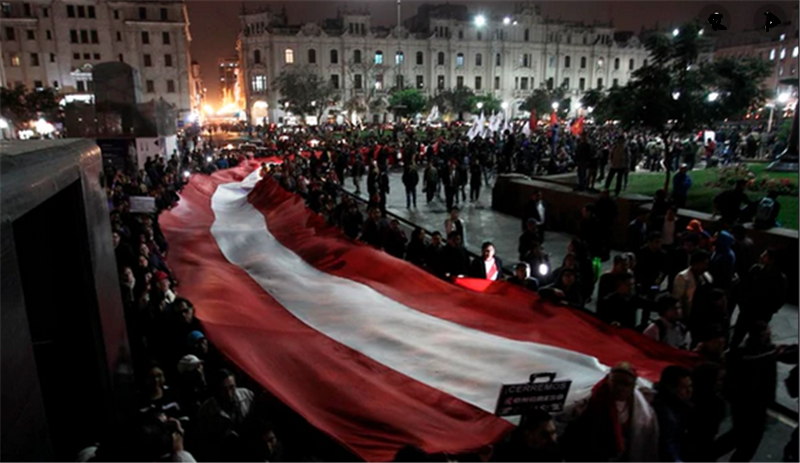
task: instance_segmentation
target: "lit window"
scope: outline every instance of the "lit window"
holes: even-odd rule
[[[780,58],[781,60],[785,59],[786,53],[786,48],[782,48],[780,52]]]
[[[375,54],[374,64],[381,65],[383,64],[383,55],[382,51],[377,51]]]
[[[463,53],[459,53],[457,54],[456,65],[458,67],[463,67],[464,65],[464,57]]]
[[[781,34],[780,37],[780,41],[784,41],[786,37],[786,35],[785,34]]]
[[[16,54],[12,54],[11,57],[11,66],[16,67],[22,66],[21,65],[21,60],[20,56]]]
[[[252,79],[252,89],[254,93],[258,93],[265,92],[267,87],[267,80],[266,76],[262,75],[255,75]]]
[[[404,54],[402,51],[398,51],[396,54],[396,65],[400,65],[403,64],[404,60]]]
[[[775,59],[776,51],[777,50],[773,49],[770,52],[770,60],[774,60]]]
[[[288,64],[293,64],[294,62],[294,54],[293,49],[286,49],[285,52],[285,63]]]
[[[798,56],[798,46],[795,46],[793,50],[792,56],[793,58],[797,58]]]

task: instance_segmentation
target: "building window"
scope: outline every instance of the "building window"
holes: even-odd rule
[[[774,60],[775,59],[776,51],[777,50],[773,49],[770,52],[769,58],[770,60]]]
[[[437,55],[437,65],[442,66],[446,65],[445,64],[445,56],[444,52],[439,52]]]
[[[85,81],[80,80],[82,81],[77,81],[76,84],[78,92],[84,93],[86,92],[86,88]],[[148,92],[153,92],[152,87],[152,81],[148,81]]]
[[[480,67],[482,66],[482,55],[481,53],[477,53],[475,56],[475,66]]]
[[[114,13],[114,18],[115,20],[119,20],[120,18],[119,10],[114,10],[113,15]]]
[[[166,8],[161,8],[160,11],[160,17],[161,21],[168,21],[169,17],[168,16],[168,9]]]
[[[77,16],[80,18],[85,18],[86,16],[85,7],[83,6],[78,6],[77,9]]]
[[[402,75],[396,75],[396,88],[401,89],[405,88],[404,87],[404,76]]]
[[[149,32],[145,31],[143,31],[142,30],[141,35],[142,44],[148,44],[150,43],[149,36]]]
[[[167,92],[170,93],[175,93],[175,81],[173,80],[167,80]]]
[[[154,81],[152,80],[147,80],[146,83],[146,91],[149,93],[154,93],[155,91],[154,85]]]
[[[618,78],[617,80],[616,78],[612,80],[612,87],[617,87],[618,85]]]
[[[30,57],[31,66],[36,67],[37,67],[40,65],[39,61],[39,57],[37,53],[32,53],[31,52]]]
[[[27,40],[35,40],[35,31],[31,30],[27,30],[26,32]]]
[[[437,78],[437,89],[440,90],[444,90],[445,86],[445,76],[443,75],[438,75]]]
[[[424,76],[422,75],[417,75],[416,78],[416,86],[418,89],[422,89],[424,86]]]
[[[798,46],[795,46],[793,49],[792,56],[793,58],[797,58],[798,56]]]
[[[57,81],[53,81],[53,88],[58,89],[60,88],[59,82]]]
[[[5,30],[6,36],[6,40],[11,41],[15,41],[15,29],[12,27],[6,27]]]
[[[619,70],[620,66],[620,60],[619,58],[615,58],[614,63],[614,70]]]
[[[464,77],[462,76],[457,76],[457,80],[456,87],[459,89],[463,88],[464,84]]]
[[[101,60],[101,55],[98,53],[94,53],[93,56],[94,60],[98,61]]]
[[[463,67],[465,63],[464,57],[463,53],[459,53],[457,54],[456,65],[458,67]]]
[[[80,53],[73,53],[73,59],[75,60],[79,60],[80,58]]]
[[[569,56],[565,56],[564,63],[564,67],[566,68],[570,68],[571,64],[571,57]]]
[[[119,54],[118,57],[118,61],[120,62],[124,62],[124,58],[123,54]]]
[[[597,81],[597,89],[602,90],[603,88],[603,80],[602,78],[598,78]]]
[[[330,63],[333,64],[338,64],[338,50],[331,50],[330,53]]]
[[[361,64],[362,60],[361,50],[354,50],[353,55],[353,60],[355,64]]]
[[[116,40],[119,42],[123,41],[122,40],[122,35],[120,31],[117,31],[116,34]]]
[[[96,18],[95,6],[88,6],[88,17],[93,19]]]
[[[519,77],[515,77],[514,84],[514,89],[517,90],[519,89],[519,82],[520,78]]]
[[[51,30],[46,30],[46,39],[49,41],[53,40],[52,39],[52,34]]]
[[[597,61],[597,66],[602,68],[604,64],[604,60],[601,56]]]
[[[521,66],[527,68],[531,67],[531,62],[530,55],[528,54],[523,54],[521,57]]]
[[[520,80],[520,89],[523,90],[528,90],[528,78],[526,77],[522,77]]]
[[[361,74],[356,74],[354,78],[354,88],[357,89],[362,89],[363,87],[363,79]]]
[[[418,65],[420,66],[424,64],[424,53],[420,51],[416,53],[416,65]]]
[[[786,55],[786,49],[785,47],[781,49],[780,54],[779,56],[780,60],[784,60]]]
[[[648,65],[648,61],[649,60],[645,59],[643,61],[643,67],[647,67]]]
[[[339,76],[338,74],[335,74],[331,75],[331,83],[334,89],[339,89],[340,87]]]
[[[314,49],[309,49],[307,53],[308,57],[308,63],[311,64],[316,64],[316,50]]]
[[[629,62],[629,71],[633,71],[635,66],[635,62],[634,59],[630,59]]]
[[[374,85],[376,90],[380,90],[379,91],[383,89],[383,78],[384,78],[383,74],[377,74],[376,77],[375,83]]]
[[[49,16],[49,8],[46,7],[42,9],[43,17],[48,18]]]
[[[261,64],[261,51],[257,49],[255,51],[254,49],[253,58],[254,64]]]
[[[89,38],[88,31],[86,30],[80,30],[80,42],[83,43],[87,43],[89,42]]]
[[[162,32],[162,42],[164,45],[168,45],[171,44],[171,40],[170,33],[168,32]]]
[[[97,30],[92,30],[90,31],[91,37],[91,43],[94,44],[98,44],[99,42],[99,38]]]
[[[142,20],[146,20],[147,18],[147,8],[145,7],[140,7],[139,10],[139,19]]]
[[[75,16],[75,7],[72,5],[67,5],[67,16],[71,18],[74,18]]]
[[[478,41],[482,41],[482,32],[478,31],[477,34],[477,39]]]
[[[167,54],[164,56],[165,66],[166,67],[172,67],[173,65],[172,56],[171,54]]]
[[[580,60],[580,65],[581,69],[585,69],[587,64],[587,61],[586,57],[581,57]]]
[[[579,81],[579,90],[584,91],[585,89],[585,78],[580,78]]]
[[[44,87],[43,82],[39,80],[35,80],[37,81],[34,81],[34,88],[37,90],[42,90]]]
[[[568,78],[564,78],[563,83],[562,81],[562,86],[563,88],[568,89],[570,88],[570,79]]]
[[[267,87],[267,77],[263,75],[255,75],[252,79],[251,86],[253,93],[262,93],[266,91]]]
[[[526,28],[524,31],[524,41],[528,42],[530,38],[530,33],[529,29]]]
[[[91,54],[89,53],[84,53],[83,55],[83,59],[88,60],[92,59],[91,58]]]
[[[547,84],[546,86],[548,90],[552,90],[554,86],[554,81],[552,77],[551,77],[547,79]]]
[[[383,63],[383,55],[382,51],[376,51],[374,59],[374,63],[377,65],[382,65]]]
[[[494,81],[494,89],[496,90],[500,90],[500,78],[499,76],[495,76]]]
[[[397,53],[396,51],[396,57],[395,61],[396,65],[402,65],[404,62],[404,54],[402,51],[398,51]]]
[[[480,76],[475,76],[475,90],[482,90],[482,77]]]
[[[56,61],[56,55],[54,53],[50,53],[50,61],[51,63],[55,63]]]
[[[294,54],[293,49],[286,49],[284,53],[285,63],[288,64],[293,64],[294,62]]]
[[[501,58],[501,54],[499,53],[497,53],[495,57],[495,65],[497,66],[501,66],[502,61]]]
[[[152,59],[150,54],[145,54],[144,57],[144,66],[147,67],[152,67]]]

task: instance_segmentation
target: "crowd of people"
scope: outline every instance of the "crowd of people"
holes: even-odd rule
[[[609,324],[638,331],[659,342],[696,352],[700,361],[692,371],[676,365],[666,368],[654,390],[637,388],[635,365],[617,364],[586,400],[556,421],[544,411],[527,414],[515,432],[491,448],[459,458],[466,461],[712,461],[734,450],[733,461],[751,461],[765,431],[767,409],[775,400],[778,361],[797,364],[797,346],[775,346],[770,339],[769,321],[785,302],[786,282],[776,264],[780,256],[772,249],[759,254],[735,219],[712,236],[697,220],[684,224],[677,215],[681,193],[658,193],[649,213],[642,213],[630,223],[627,249],[621,254],[612,253],[609,231],[618,214],[614,197],[604,188],[596,201],[582,208],[581,233],[572,240],[561,265],[552,269],[545,247],[548,208],[538,191],[524,207],[518,261],[508,273],[491,242],[482,242],[480,256],[467,252],[467,225],[460,216],[470,186],[470,202],[479,200],[481,187],[490,185],[493,173],[531,155],[525,146],[540,140],[517,142],[513,134],[471,141],[454,133],[420,139],[411,131],[395,130],[390,137],[348,131],[298,132],[263,132],[258,143],[261,155],[280,158],[280,164],[262,164],[261,173],[305,198],[308,207],[342,230],[344,235],[419,266],[444,280],[464,276],[519,284],[553,302],[583,309],[595,298],[597,317]],[[236,384],[249,381],[206,338],[192,302],[180,296],[179,277],[169,267],[168,246],[158,224],[158,213],[175,206],[185,178],[180,174],[191,166],[203,172],[234,167],[246,157],[232,149],[211,150],[198,140],[181,157],[155,158],[132,176],[111,172],[106,177],[114,241],[131,347],[139,379],[140,403],[130,443],[107,442],[86,450],[82,461],[119,459],[122,452],[132,452],[143,461],[267,461],[319,457],[305,449],[284,448],[266,405],[266,394],[253,383],[249,389]],[[450,213],[441,228],[428,235],[421,227],[411,228],[388,216],[389,170],[401,170],[407,208],[416,207],[418,189],[429,202],[442,200]],[[131,214],[128,196],[144,194],[156,198],[156,214]],[[396,461],[436,461],[454,456],[430,455],[409,446],[398,453]],[[363,186],[370,197],[365,207],[341,188],[349,175],[358,193]],[[728,405],[733,418],[733,430],[717,437]],[[613,258],[613,269],[601,275],[599,263]],[[613,162],[607,177],[625,178]],[[588,133],[577,143],[578,154],[592,138]],[[737,307],[741,313],[732,329],[731,316]],[[608,134],[617,143],[631,138]],[[586,170],[588,180],[593,175],[591,164]],[[792,394],[796,395],[796,367]],[[675,169],[685,175],[689,167]]]

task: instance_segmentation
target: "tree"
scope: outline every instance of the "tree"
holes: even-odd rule
[[[13,88],[0,87],[0,114],[7,120],[19,129],[32,120],[43,118],[50,122],[63,122],[63,114],[59,102],[60,98],[58,92],[52,88],[28,91],[24,85]]]
[[[488,114],[491,113],[498,113],[502,111],[502,101],[490,94],[473,97],[470,106],[470,112],[475,113],[479,113],[481,110]],[[482,107],[479,111],[477,105],[482,102]]]
[[[540,117],[551,112],[553,103],[557,101],[559,109],[568,111],[571,106],[571,98],[565,98],[567,90],[564,86],[549,90],[545,88],[540,88],[533,91],[518,108],[523,111],[534,111]]]
[[[441,90],[432,98],[432,103],[444,109],[444,112],[457,115],[459,120],[463,120],[463,113],[471,111],[473,100],[475,96],[473,91],[467,87],[460,87],[460,88]]]
[[[426,105],[426,98],[418,89],[412,88],[407,88],[405,89],[395,90],[391,95],[389,99],[389,103],[396,115],[400,117],[410,117],[424,110]]]
[[[585,93],[581,99],[581,105],[584,107],[589,108],[589,107],[593,108],[597,107],[600,103],[605,97],[603,90],[597,89],[590,89]]]
[[[384,73],[388,70],[383,64],[377,64],[372,60],[363,60],[358,64],[352,59],[348,61],[346,68],[346,74],[350,83],[349,87],[354,90],[354,94],[348,101],[350,107],[356,109],[356,112],[363,118],[368,111],[375,113],[381,113],[387,108],[388,104],[384,96],[383,91],[377,88],[373,83],[377,82],[379,74],[385,78]],[[360,78],[360,88],[356,88],[356,83]]]
[[[282,105],[289,104],[288,109],[297,114],[304,116],[313,115],[320,119],[329,106],[333,105],[338,99],[339,93],[330,82],[326,80],[313,69],[307,66],[290,66],[281,72],[273,84],[279,91],[282,97],[278,102]]]

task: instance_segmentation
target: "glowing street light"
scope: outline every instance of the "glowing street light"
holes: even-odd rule
[[[505,101],[501,103],[501,105],[502,109],[507,110],[509,106],[508,102],[505,102]]]
[[[698,32],[698,35],[701,36],[704,34],[704,29],[700,29]]]
[[[708,100],[709,102],[713,102],[717,100],[719,97],[719,93],[717,92],[711,92],[708,96]]]
[[[551,106],[553,110],[558,110],[559,104],[558,102],[553,102]]]
[[[1,118],[0,119],[0,129],[7,129],[9,128],[9,124],[8,123],[5,119]]]
[[[677,101],[680,97],[680,92],[676,91],[672,93],[672,98]]]
[[[590,114],[593,112],[594,108],[592,107],[588,107],[587,109],[587,113]]]
[[[487,21],[485,16],[483,15],[479,15],[475,17],[475,25],[478,27],[482,27],[486,25]]]
[[[511,18],[507,16],[505,18],[504,16],[503,23],[504,25],[508,25],[511,24]]]
[[[675,28],[672,32],[673,37],[677,37],[678,36],[680,32],[678,28]]]
[[[778,102],[783,104],[789,101],[790,95],[788,92],[783,93],[779,94],[778,98]]]
[[[481,110],[482,109],[484,105],[483,102],[478,102],[476,106],[477,106],[478,110]]]

